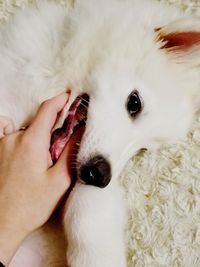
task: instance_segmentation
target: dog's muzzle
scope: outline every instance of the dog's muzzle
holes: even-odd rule
[[[111,166],[108,160],[107,160],[103,157],[101,155],[97,155],[89,160],[86,164],[82,165],[79,170],[79,176],[82,181],[86,184],[91,185],[102,188],[106,187],[110,182],[111,178]]]
[[[55,130],[52,134],[50,152],[54,165],[59,158],[66,145],[69,144],[69,153],[68,158],[66,163],[68,166],[69,172],[74,182],[79,179],[87,185],[91,185],[102,188],[106,187],[109,183],[111,179],[111,166],[108,160],[101,155],[97,155],[80,167],[78,167],[77,160],[77,156],[79,152],[80,145],[85,129],[86,125],[88,108],[89,102],[89,96],[86,94],[82,94],[76,98],[70,107],[66,118],[62,127]]]

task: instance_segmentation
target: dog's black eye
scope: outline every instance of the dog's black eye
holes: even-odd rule
[[[137,91],[133,91],[128,97],[128,98],[126,106],[127,110],[131,117],[133,117],[137,115],[141,110],[142,109],[142,105],[139,95]]]

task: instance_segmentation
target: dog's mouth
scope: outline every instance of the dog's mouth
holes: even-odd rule
[[[68,162],[65,163],[68,165],[69,172],[71,176],[75,175],[76,168],[75,163],[76,163],[76,159],[82,138],[85,130],[89,103],[89,95],[83,94],[77,97],[73,102],[70,107],[68,111],[67,116],[61,128],[56,129],[52,134],[51,141],[50,152],[53,163],[55,164],[57,160],[58,160],[66,145],[69,143],[69,151]]]

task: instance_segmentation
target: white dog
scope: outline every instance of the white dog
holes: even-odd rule
[[[77,181],[67,202],[63,221],[68,244],[66,261],[63,255],[66,247],[62,237],[62,230],[56,223],[52,223],[29,237],[18,251],[10,266],[17,267],[47,267],[65,266],[66,262],[71,267],[126,267],[125,244],[123,237],[123,228],[125,220],[125,209],[117,178],[127,160],[142,147],[150,147],[157,143],[176,139],[185,135],[192,121],[200,101],[199,87],[200,83],[200,75],[198,67],[200,63],[200,18],[183,14],[177,10],[150,0],[81,0],[77,0],[73,8],[67,11],[61,6],[48,2],[39,3],[37,8],[32,6],[20,12],[7,24],[2,27],[0,35],[0,96],[1,132],[2,136],[12,131],[12,119],[16,130],[30,122],[40,103],[49,98],[69,89],[73,92],[68,107],[70,111],[67,116],[70,127],[65,131],[73,131],[73,127],[79,128],[84,122],[77,113],[82,112],[87,121],[85,130],[75,164],[76,168]],[[82,100],[76,97],[81,95]]]

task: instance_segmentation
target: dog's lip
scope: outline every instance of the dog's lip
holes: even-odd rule
[[[80,147],[81,141],[85,131],[86,127],[86,125],[83,125],[77,129],[70,139],[68,143],[68,150],[67,161],[67,165],[68,173],[69,173],[72,180],[72,184],[75,183],[78,177],[77,172],[77,160],[78,152]]]
[[[52,159],[53,163],[55,164],[58,159],[66,146],[68,143],[70,147],[76,147],[76,151],[78,154],[78,144],[80,144],[85,128],[86,121],[89,102],[89,97],[87,94],[83,94],[81,95],[80,95],[74,100],[69,108],[66,118],[61,128],[56,129],[52,134],[51,141],[50,152]],[[69,171],[70,175],[72,171],[70,167],[70,173]],[[75,154],[74,151],[73,154]],[[69,155],[71,154],[70,152]]]

